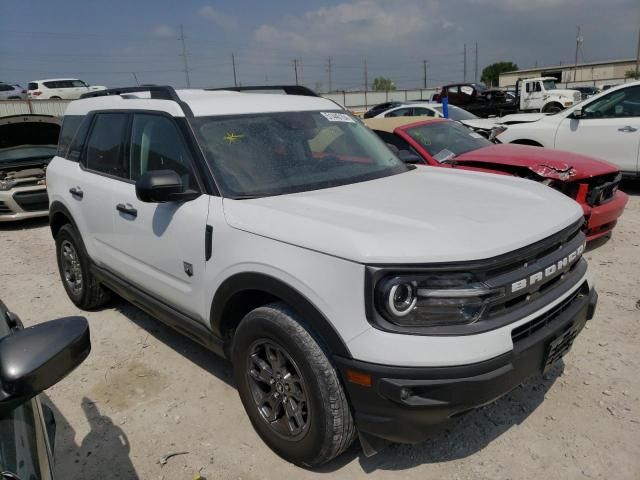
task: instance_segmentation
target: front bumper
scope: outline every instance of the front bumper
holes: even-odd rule
[[[419,443],[428,437],[431,426],[491,402],[512,390],[530,377],[541,372],[568,351],[575,337],[594,314],[598,294],[586,284],[566,302],[512,332],[514,347],[512,351],[489,360],[470,365],[447,367],[393,367],[340,358],[336,359],[343,379],[353,378],[353,372],[371,376],[371,386],[344,381],[355,415],[355,420],[359,432],[397,443]]]
[[[48,198],[45,186],[30,186],[28,187],[19,187],[6,191],[0,191],[0,223],[32,218],[40,217],[48,215]]]
[[[591,241],[603,236],[611,232],[617,223],[617,219],[621,216],[628,201],[628,195],[618,189],[612,199],[604,204],[592,207],[588,205],[582,205],[587,223],[586,230],[587,241]]]

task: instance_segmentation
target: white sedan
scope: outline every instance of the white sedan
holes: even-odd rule
[[[530,122],[507,125],[496,125],[492,135],[502,143],[514,143],[555,148],[601,158],[617,165],[626,176],[640,176],[640,82],[634,82],[615,87],[594,96],[572,107],[555,114],[543,116]]]
[[[441,103],[432,103],[423,102],[419,103],[410,103],[399,105],[384,111],[373,118],[383,118],[409,116],[413,117],[418,116],[423,116],[440,118],[444,116],[443,111],[443,107]],[[459,107],[450,104],[448,107],[449,119],[457,121],[480,119],[477,116]]]

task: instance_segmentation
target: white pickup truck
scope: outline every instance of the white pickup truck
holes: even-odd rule
[[[572,106],[582,100],[581,94],[578,90],[562,89],[556,88],[556,79],[552,77],[539,77],[541,78],[522,79],[517,81],[516,88],[516,97],[519,92],[519,110],[524,112],[531,111],[549,113],[555,113]]]

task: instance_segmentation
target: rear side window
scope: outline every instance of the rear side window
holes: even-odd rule
[[[37,90],[39,87],[37,82],[30,82],[28,85],[28,90]]]
[[[56,155],[63,157],[65,156],[78,128],[82,122],[84,116],[80,115],[66,115],[64,118],[58,142],[58,146]]]
[[[60,88],[59,86],[59,82],[55,81],[51,81],[47,82],[43,82],[43,85],[46,87],[51,89],[56,88]]]
[[[88,138],[84,164],[86,168],[95,171],[122,178],[129,178],[124,166],[123,159],[123,142],[125,127],[127,125],[128,115],[123,113],[105,113],[96,115],[91,132]]]

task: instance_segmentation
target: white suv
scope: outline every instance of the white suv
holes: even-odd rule
[[[27,92],[28,99],[61,99],[72,100],[80,98],[83,94],[106,89],[106,86],[92,86],[85,83],[84,81],[76,79],[48,79],[29,82]]]
[[[414,443],[425,439],[431,426],[500,397],[534,374],[550,368],[566,352],[595,309],[596,298],[583,257],[582,209],[564,195],[534,182],[502,176],[416,167],[401,163],[369,129],[331,101],[319,97],[187,90],[177,92],[168,86],[107,91],[68,105],[61,138],[73,138],[49,164],[47,180],[51,202],[50,219],[62,281],[71,300],[80,308],[92,308],[105,303],[111,290],[232,362],[239,395],[256,431],[275,452],[293,463],[310,466],[322,464],[344,451],[358,434],[366,455],[372,454],[389,441]]]

